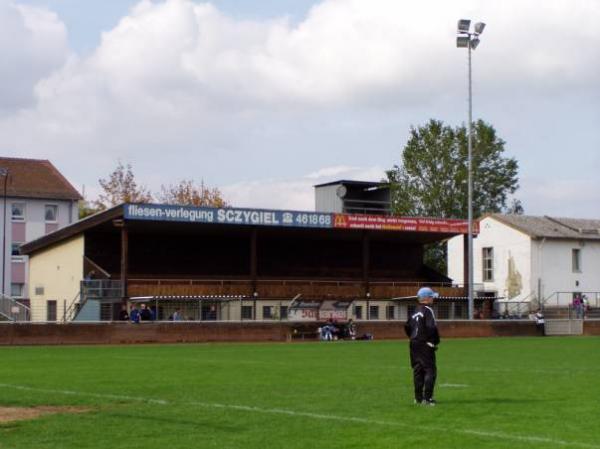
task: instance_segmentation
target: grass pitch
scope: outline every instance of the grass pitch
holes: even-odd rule
[[[299,448],[416,448],[547,448],[600,449],[600,338],[515,338],[444,340],[438,352],[437,408],[412,405],[412,384],[406,341],[340,342],[293,344],[227,344],[88,347],[0,347],[0,406],[11,407],[56,406],[85,407],[88,413],[46,415],[36,419],[0,424],[0,448],[174,448]]]

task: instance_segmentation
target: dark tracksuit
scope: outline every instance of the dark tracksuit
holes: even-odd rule
[[[418,401],[432,399],[437,372],[435,352],[440,341],[439,335],[434,316],[433,310],[429,307],[423,304],[419,304],[415,311],[407,320],[405,324],[405,331],[410,340],[410,359],[413,372],[415,392],[415,399]]]

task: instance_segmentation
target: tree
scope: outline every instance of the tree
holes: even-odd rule
[[[396,165],[386,173],[392,188],[392,207],[395,214],[400,215],[448,218],[464,218],[468,216],[467,210],[468,182],[467,160],[468,156],[467,131],[465,125],[453,128],[440,121],[431,119],[426,125],[417,128],[411,127],[409,140],[403,149],[401,165]],[[518,161],[504,156],[504,141],[498,137],[494,128],[480,119],[473,124],[472,131],[473,217],[477,218],[486,213],[507,212],[522,213],[523,209],[519,200],[514,199],[510,210],[507,206],[508,199],[518,188]],[[439,271],[445,272],[445,250],[438,245],[428,249],[425,260]]]
[[[177,185],[161,186],[161,193],[157,195],[158,200],[167,204],[198,206],[225,207],[228,205],[223,198],[222,194],[218,188],[208,188],[202,180],[198,186],[191,180],[181,180]]]
[[[143,186],[138,186],[130,164],[124,166],[120,160],[115,170],[111,173],[107,179],[100,179],[99,183],[103,191],[94,203],[98,210],[103,210],[122,203],[148,203],[152,201],[152,194]]]

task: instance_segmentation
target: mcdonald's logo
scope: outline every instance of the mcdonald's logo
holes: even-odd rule
[[[335,214],[334,227],[347,227],[347,217],[342,214]]]

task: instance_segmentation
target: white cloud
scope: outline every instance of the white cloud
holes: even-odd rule
[[[0,28],[1,32],[0,45],[0,113],[9,113],[22,108],[34,105],[34,87],[37,82],[51,74],[53,70],[59,69],[65,63],[68,53],[66,28],[54,13],[43,9],[18,5],[4,1],[0,1]]]
[[[210,185],[229,184],[233,203],[312,209],[312,183],[324,176],[341,177],[347,167],[394,163],[383,158],[379,130],[389,133],[386,152],[399,155],[408,126],[438,115],[443,108],[451,119],[463,121],[467,52],[454,48],[456,19],[464,16],[489,22],[474,58],[475,89],[479,97],[513,99],[517,110],[521,100],[534,105],[539,98],[554,98],[576,90],[588,92],[597,106],[600,65],[600,3],[587,0],[506,0],[498,2],[430,0],[412,1],[384,0],[325,0],[312,8],[304,20],[293,23],[287,19],[247,21],[227,17],[211,4],[182,0],[153,1],[143,0],[111,30],[104,33],[98,48],[85,57],[68,56],[65,27],[53,12],[0,2],[0,26],[18,39],[0,39],[0,92],[5,110],[0,122],[4,152],[55,159],[76,184],[90,185],[113,169],[118,158],[133,164],[139,179],[154,188],[184,177],[204,178]],[[292,179],[296,181],[235,181],[274,177]],[[397,126],[379,126],[394,116]],[[509,122],[520,111],[503,114]],[[551,140],[559,127],[544,134]],[[338,171],[335,167],[318,171],[321,166],[344,166]]]
[[[555,179],[532,177],[525,177],[521,182],[523,189],[522,199],[525,206],[525,214],[532,215],[543,215],[600,219],[600,181],[593,179]]]
[[[384,170],[380,167],[368,167],[364,168],[358,167],[337,166],[324,168],[317,172],[311,173],[299,178],[286,180],[280,179],[271,179],[237,183],[222,187],[221,190],[226,200],[236,207],[257,207],[296,210],[315,210],[314,185],[341,179],[350,180],[360,180],[379,181],[384,178]]]

